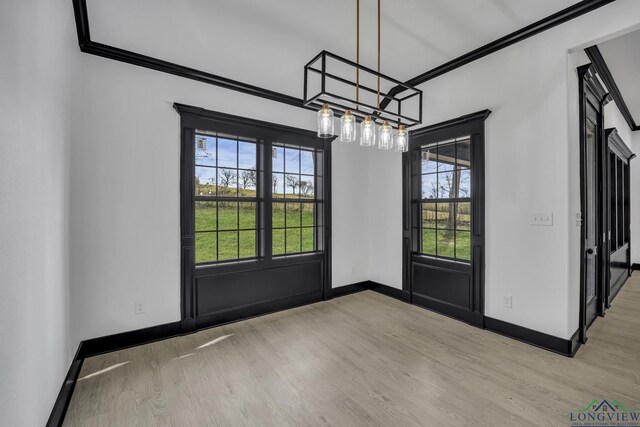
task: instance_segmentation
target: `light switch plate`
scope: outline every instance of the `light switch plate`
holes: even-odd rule
[[[540,213],[532,213],[530,217],[530,224],[538,226],[553,226],[553,212],[542,212]]]

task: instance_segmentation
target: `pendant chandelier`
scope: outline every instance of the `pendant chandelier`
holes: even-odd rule
[[[334,110],[341,113],[338,136],[341,142],[354,143],[359,139],[359,145],[367,147],[377,146],[380,150],[394,150],[407,153],[409,146],[409,134],[406,127],[421,124],[422,106],[422,91],[380,73],[380,51],[381,41],[380,32],[381,10],[381,0],[378,0],[378,52],[377,72],[360,64],[360,0],[356,0],[356,63],[324,50],[305,66],[304,87],[304,105],[319,108],[317,115],[318,136],[324,138],[336,136],[334,125]],[[361,84],[361,72],[369,81],[376,81],[378,87],[374,88]],[[314,84],[320,88],[319,93],[313,96],[308,96]],[[398,87],[408,94],[400,98],[395,96]],[[355,82],[351,79],[354,75],[344,71],[350,69],[355,72]],[[385,99],[386,105],[381,109],[381,96]],[[312,79],[320,76],[319,82]],[[382,90],[382,84],[388,87]],[[368,100],[360,99],[369,96]]]

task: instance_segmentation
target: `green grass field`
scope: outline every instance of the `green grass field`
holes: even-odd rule
[[[432,203],[423,203],[422,208],[422,253],[466,260],[470,260],[470,247],[471,242],[470,231],[470,204],[466,202],[458,203],[442,203],[438,204]]]
[[[217,223],[216,222],[216,203],[197,201],[196,206],[195,222],[196,226],[196,238],[195,247],[197,263],[211,262],[256,257],[256,203],[218,202]],[[285,213],[285,203],[273,203],[273,255],[280,255],[285,254],[285,239],[286,241],[286,253],[296,253],[314,251],[314,205],[309,203],[290,203],[286,203],[286,217]],[[218,253],[216,257],[216,244]]]
[[[195,218],[196,232],[196,263],[214,262],[242,258],[252,258],[256,256],[256,204],[248,202],[210,202],[197,201]],[[460,202],[454,207],[447,203],[423,203],[422,208],[422,253],[466,260],[470,260],[471,245],[470,226],[470,203]],[[314,203],[273,202],[273,255],[314,251]],[[255,197],[255,190],[244,190],[234,190],[233,196],[248,197]],[[211,190],[216,191],[216,187],[203,185],[198,187],[198,194],[206,194]],[[274,198],[291,199],[301,197],[293,195],[274,194]],[[228,191],[220,187],[219,193]],[[216,203],[218,208],[216,217]]]

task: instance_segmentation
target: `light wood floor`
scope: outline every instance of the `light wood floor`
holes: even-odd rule
[[[640,410],[640,274],[636,274],[627,284],[605,317],[597,320],[589,332],[589,341],[572,360],[369,291],[185,336],[86,359],[66,417],[65,425],[255,426],[340,426],[469,425],[516,426],[569,425],[568,413],[583,407],[595,399],[616,399],[628,408]]]

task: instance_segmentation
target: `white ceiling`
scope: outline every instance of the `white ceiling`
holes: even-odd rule
[[[638,30],[602,43],[598,45],[602,55],[613,77],[636,124],[640,124],[640,85],[638,84],[640,73],[640,30]]]
[[[92,40],[133,51],[302,98],[303,66],[323,48],[355,61],[355,0],[129,0],[87,0]],[[457,57],[469,51],[576,3],[575,0],[382,0],[382,72],[404,81]],[[376,66],[376,23],[377,1],[361,0],[361,64],[372,67]]]

